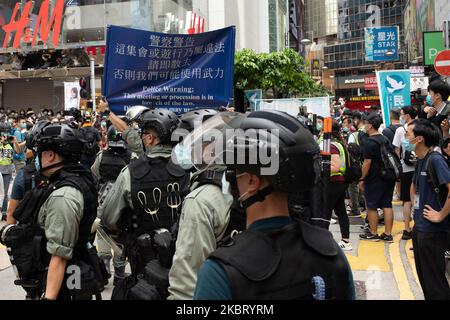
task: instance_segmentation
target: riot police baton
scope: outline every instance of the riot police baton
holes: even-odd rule
[[[97,234],[101,236],[110,246],[114,252],[116,256],[122,257],[123,251],[119,246],[104,230],[101,225],[98,225],[97,228]]]

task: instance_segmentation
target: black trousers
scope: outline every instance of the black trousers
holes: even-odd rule
[[[338,218],[338,220],[341,232],[342,238],[348,239],[350,234],[349,227],[349,219],[346,211],[345,202],[345,195],[347,187],[347,184],[343,182],[331,182],[328,187],[327,207],[325,220],[330,220],[332,215],[333,210]],[[328,225],[329,228],[329,222]]]
[[[413,233],[413,244],[414,256],[418,277],[426,300],[450,300],[450,287],[445,275],[446,271],[446,263],[444,253],[447,246],[447,232],[427,233],[418,231],[414,228]]]

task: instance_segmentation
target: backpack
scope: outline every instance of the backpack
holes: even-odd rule
[[[382,136],[384,137],[383,142],[380,142],[372,137],[368,138],[376,142],[380,147],[381,162],[378,166],[380,176],[383,180],[388,181],[394,182],[399,180],[402,172],[402,166],[400,160],[398,156],[390,145],[386,137]]]
[[[83,140],[85,141],[84,144],[83,153],[87,155],[94,156],[99,152],[99,148],[97,144],[98,130],[93,127],[90,126],[86,127],[81,127],[79,131]]]
[[[439,182],[438,176],[433,166],[429,164],[431,155],[436,154],[440,156],[440,157],[444,157],[439,152],[433,151],[428,156],[425,165],[425,170],[427,173],[427,178],[429,185],[431,185],[438,201],[441,207],[441,209],[443,208],[443,204],[441,202],[441,195],[440,197],[441,186]]]
[[[362,170],[360,158],[361,158],[361,151],[359,146],[355,144],[359,149],[360,150],[356,150],[355,146],[350,147],[349,145],[348,150],[344,147],[344,149],[346,153],[346,171],[344,175],[345,181],[346,183],[351,184],[351,183],[359,181],[362,175]],[[350,152],[350,148],[352,148],[352,152]],[[359,155],[357,152],[359,151]]]

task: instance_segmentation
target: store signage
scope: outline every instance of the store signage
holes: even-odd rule
[[[350,101],[374,101],[379,100],[379,96],[363,96],[359,97],[350,97]]]
[[[365,61],[395,61],[399,59],[398,53],[399,43],[399,26],[394,26],[392,27],[383,27],[365,28]]]
[[[365,79],[364,78],[360,78],[358,79],[346,79],[344,82],[344,84],[351,84],[364,83],[365,81]]]
[[[365,90],[373,90],[377,89],[377,83],[376,76],[374,75],[369,75],[371,76],[366,76],[364,79],[365,86]]]
[[[16,2],[10,22],[6,24],[2,27],[6,35],[3,44],[3,48],[9,47],[12,39],[13,41],[12,47],[16,49],[23,43],[30,43],[33,47],[40,38],[45,46],[48,42],[51,31],[52,33],[51,42],[55,48],[58,46],[61,30],[62,20],[64,13],[64,0],[56,0],[51,16],[49,21],[50,5],[50,0],[43,0],[39,9],[36,25],[32,26],[31,14],[33,7],[34,1],[28,0],[24,5],[20,13],[19,12],[21,4]]]

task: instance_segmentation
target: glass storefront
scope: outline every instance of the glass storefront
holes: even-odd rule
[[[58,49],[91,46],[100,46],[105,44],[106,26],[110,24],[165,33],[179,33],[183,34],[193,32],[208,31],[206,20],[208,8],[208,0],[52,0],[48,12],[47,23],[49,23],[52,14],[59,1],[65,1],[61,32],[59,39]],[[0,44],[3,45],[0,52],[27,51],[49,48],[53,47],[50,40],[45,44],[41,41],[37,41],[34,46],[24,40],[26,33],[26,28],[18,48],[13,48],[14,34],[9,34],[6,46],[4,42],[6,34],[2,29],[0,33]],[[2,0],[0,4],[0,26],[8,24],[11,20],[16,3],[20,3],[20,9],[16,15],[16,21],[20,19],[30,0]],[[36,26],[42,4],[47,0],[34,0],[34,5],[29,13],[30,22],[27,26],[32,36],[38,30],[42,35],[42,22],[36,31]],[[48,39],[52,38],[51,32]]]

